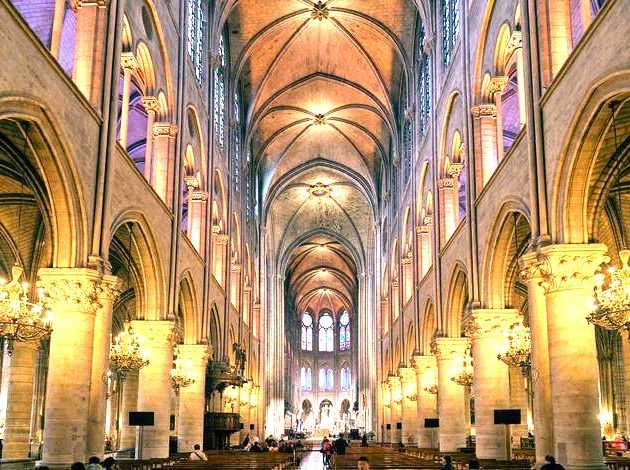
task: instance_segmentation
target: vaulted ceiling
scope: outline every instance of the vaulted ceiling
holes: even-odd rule
[[[232,6],[226,23],[234,84],[239,83],[246,114],[246,137],[251,144],[253,165],[262,181],[263,215],[270,256],[286,260],[287,295],[294,301],[297,310],[341,307],[352,308],[352,299],[356,298],[356,275],[371,245],[377,215],[379,183],[383,167],[391,164],[398,133],[396,121],[401,109],[400,96],[406,85],[407,72],[413,53],[417,11],[412,0],[272,0],[262,3],[258,0],[238,0]]]

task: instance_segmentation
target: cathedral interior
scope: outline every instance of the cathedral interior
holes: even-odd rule
[[[356,468],[360,440],[368,441],[373,468],[435,468],[447,452],[465,469],[473,456],[486,468],[539,468],[550,454],[567,470],[621,470],[630,467],[630,46],[630,0],[114,0],[0,0],[0,469],[65,468],[94,456],[115,456],[123,470],[173,467],[198,444],[208,457],[205,468],[293,468],[274,452],[247,455],[242,448],[272,436],[284,446],[300,438],[317,451],[324,436],[352,437],[348,456],[335,456],[337,468]],[[130,467],[133,458],[154,466]],[[228,447],[234,467],[222,460]]]

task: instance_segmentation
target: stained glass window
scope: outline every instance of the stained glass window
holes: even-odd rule
[[[303,390],[307,390],[308,391],[312,390],[312,371],[310,367],[304,368],[306,367],[302,367],[301,370],[301,386]]]
[[[319,319],[319,329],[318,333],[319,341],[319,351],[334,351],[333,325],[333,321],[332,317],[330,313],[323,313]]]
[[[418,107],[419,129],[422,134],[426,134],[428,126],[431,107],[431,78],[430,57],[425,50],[425,35],[423,27],[420,27],[418,41]]]
[[[442,26],[442,52],[444,65],[449,65],[451,61],[454,48],[459,35],[460,24],[459,11],[459,0],[441,0]]]
[[[350,349],[350,318],[348,312],[344,311],[341,316],[339,321],[340,325],[339,327],[340,335],[340,339],[339,346],[342,351]]]
[[[341,369],[340,379],[341,385],[341,390],[344,391],[349,391],[351,387],[351,380],[350,369],[347,367],[345,367]]]
[[[205,19],[203,8],[203,0],[187,0],[187,45],[188,53],[193,64],[195,74],[197,81],[201,84],[204,78],[203,69],[203,59]]]
[[[313,329],[313,319],[309,313],[304,313],[302,318],[301,339],[301,349],[307,351],[312,351]]]
[[[214,98],[213,102],[214,110],[214,118],[215,134],[219,145],[221,149],[225,149],[225,80],[226,56],[225,41],[222,35],[219,41],[218,49],[217,62],[214,71]]]
[[[234,185],[235,192],[240,192],[240,182],[241,178],[240,174],[241,170],[241,132],[240,109],[240,105],[238,92],[235,92],[233,99],[233,113],[234,125],[233,132],[234,136],[233,140],[232,159],[232,174]]]

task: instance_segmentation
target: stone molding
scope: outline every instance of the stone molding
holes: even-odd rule
[[[591,289],[595,286],[594,274],[600,269],[600,265],[609,261],[609,257],[605,255],[607,248],[605,244],[558,244],[541,248],[540,268],[542,276],[541,286],[545,289],[546,293],[562,290],[575,289]]]
[[[492,77],[488,86],[488,93],[490,97],[494,97],[493,96],[498,93],[500,94],[504,92],[503,91],[509,79],[508,77],[504,76],[496,76]]]
[[[413,355],[411,362],[412,365],[418,375],[424,373],[431,371],[437,372],[437,361],[435,355]]]
[[[95,270],[83,268],[43,268],[38,271],[39,278],[37,285],[45,290],[45,301],[53,312],[73,312],[95,313],[101,306],[98,301],[98,296],[100,288],[101,274]]]
[[[540,255],[534,252],[529,252],[531,253],[527,253],[521,257],[521,264],[522,268],[520,274],[521,278],[526,282],[532,281],[536,281],[540,282],[543,278],[542,267],[543,262]]]
[[[142,96],[141,101],[143,106],[147,112],[152,112],[150,111],[157,113],[161,107],[157,98],[153,96]]]
[[[174,322],[172,321],[156,320],[132,320],[131,325],[134,331],[145,338],[145,343],[149,349],[157,348],[162,349],[171,349],[175,346],[175,342],[177,335]]]
[[[523,45],[523,37],[522,32],[518,31],[514,31],[511,36],[506,47],[505,56],[509,60],[513,53],[518,49],[522,49]]]
[[[177,134],[178,128],[177,126],[172,124],[166,123],[154,123],[153,128],[153,137],[155,138],[164,137],[175,138]]]
[[[439,337],[434,339],[431,345],[431,351],[437,358],[437,360],[446,360],[462,358],[470,346],[470,340],[467,338],[459,338]]]
[[[437,185],[438,191],[448,189],[453,189],[454,187],[454,182],[453,178],[443,178],[437,180]]]
[[[519,312],[515,309],[473,309],[464,321],[463,329],[466,336],[472,339],[476,339],[492,337],[504,337],[504,331],[518,321],[519,317]]]
[[[455,179],[459,177],[463,168],[463,163],[455,162],[451,162],[449,165],[448,171],[452,178]]]
[[[121,52],[121,68],[126,69],[133,71],[137,69],[139,65],[133,53],[131,52]]]
[[[106,7],[108,3],[108,0],[76,0],[75,3],[74,7],[75,9],[79,9],[86,6],[96,6],[102,8]]]
[[[402,367],[398,369],[398,373],[400,377],[402,384],[404,385],[407,383],[411,383],[415,384],[416,380],[414,369],[410,367]]]

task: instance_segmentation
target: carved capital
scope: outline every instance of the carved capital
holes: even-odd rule
[[[96,6],[100,8],[104,8],[108,5],[108,0],[76,0],[75,3],[75,9],[79,9],[86,6]]]
[[[230,266],[230,268],[231,272],[236,273],[240,273],[242,268],[240,264],[236,263],[232,263]]]
[[[428,224],[425,223],[417,227],[416,230],[417,235],[421,235],[426,234],[430,231],[429,230]]]
[[[121,292],[122,288],[122,280],[116,276],[112,275],[104,275],[99,285],[97,294],[100,301],[103,302],[113,303],[119,296]]]
[[[197,202],[204,202],[208,200],[209,196],[208,192],[199,190],[195,190],[191,192],[191,198],[193,203]]]
[[[463,168],[463,163],[459,163],[451,162],[449,166],[448,171],[452,178],[455,179],[459,177]]]
[[[497,116],[496,106],[493,104],[478,104],[480,105],[475,105],[471,107],[471,112],[475,118],[488,117],[496,118]]]
[[[518,311],[514,309],[474,309],[464,321],[463,329],[466,336],[475,339],[491,337],[503,337],[505,330],[518,321],[519,317]]]
[[[520,275],[524,282],[534,281],[540,283],[543,277],[542,266],[545,258],[535,252],[531,252],[521,256],[521,267],[522,267]]]
[[[178,129],[176,125],[165,123],[155,123],[153,127],[153,137],[156,138],[162,137],[166,137],[174,139],[177,135],[177,131]]]
[[[401,367],[403,368],[399,368],[398,373],[400,377],[403,387],[407,384],[411,383],[415,385],[416,381],[416,378],[414,369],[410,367]]]
[[[142,104],[147,112],[152,112],[156,113],[158,112],[160,107],[159,102],[157,98],[152,96],[144,96],[141,98]]]
[[[449,360],[462,358],[470,346],[470,340],[467,338],[457,338],[437,337],[431,344],[431,352],[436,356],[438,360]]]
[[[449,189],[453,189],[454,187],[454,182],[453,178],[443,178],[437,180],[437,185],[438,191]]]
[[[143,337],[148,348],[167,349],[171,349],[174,347],[177,336],[177,332],[175,328],[174,322],[170,321],[150,320],[135,320],[130,323],[136,333]]]
[[[509,79],[505,76],[496,76],[492,77],[488,86],[488,93],[491,98],[496,94],[502,94],[505,87]]]
[[[53,312],[75,312],[94,313],[101,306],[98,302],[98,291],[101,277],[98,271],[80,268],[45,268],[38,271],[39,280],[36,284],[45,290],[45,301],[50,307]]]
[[[540,251],[542,256],[540,267],[542,275],[541,285],[547,293],[560,290],[575,289],[593,289],[595,284],[594,275],[600,268],[600,264],[610,261],[609,257],[605,255],[607,248],[602,244],[560,244],[543,247]]]
[[[228,235],[226,234],[221,234],[219,233],[215,235],[216,237],[216,243],[219,245],[226,245],[229,243],[230,239]]]
[[[523,43],[523,36],[521,31],[514,31],[512,34],[506,47],[505,57],[509,59],[512,54],[518,49],[522,49]]]
[[[133,53],[131,52],[122,52],[121,55],[121,66],[123,69],[133,71],[137,69],[139,65]]]

